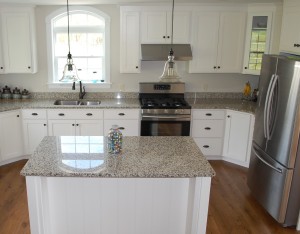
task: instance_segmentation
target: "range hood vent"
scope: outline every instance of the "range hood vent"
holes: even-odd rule
[[[141,44],[142,61],[166,61],[168,58],[168,56],[171,46],[170,44]],[[192,53],[190,44],[173,44],[172,48],[174,52],[175,60],[180,61],[187,61],[192,60]]]

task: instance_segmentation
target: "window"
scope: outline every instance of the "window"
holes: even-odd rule
[[[93,87],[109,87],[110,79],[109,34],[110,30],[110,20],[108,16],[102,12],[96,9],[88,7],[80,7],[80,10],[70,6],[70,48],[73,59],[73,61],[77,68],[79,78],[86,84],[93,84]],[[58,80],[62,77],[63,69],[67,61],[67,55],[69,51],[68,47],[67,20],[67,13],[65,7],[55,12],[47,17],[48,49],[49,85],[55,87],[59,86],[63,87],[67,85],[69,87],[68,81],[64,84]]]

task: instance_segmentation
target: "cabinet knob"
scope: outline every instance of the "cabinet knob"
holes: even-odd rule
[[[209,148],[209,145],[203,145],[203,148]]]
[[[125,114],[124,113],[120,113],[117,115],[121,116],[125,116]]]
[[[216,67],[219,69],[220,69],[220,66]]]
[[[124,130],[126,129],[124,127],[120,127],[117,129]]]
[[[2,65],[0,68],[3,69]]]
[[[166,38],[166,36],[163,36],[163,38]]]
[[[46,126],[48,125],[44,124],[42,125]]]
[[[211,130],[211,128],[210,127],[206,127],[203,129],[207,130]]]
[[[167,38],[170,38],[170,36],[167,36]]]
[[[79,124],[76,124],[76,126],[79,126]]]
[[[227,114],[227,118],[230,118],[232,116],[228,115]]]
[[[218,67],[215,66],[212,68],[216,69]]]
[[[75,124],[72,124],[72,126],[75,126]]]
[[[31,69],[31,66],[28,66],[28,69]]]
[[[66,114],[62,113],[57,114],[60,116],[64,116]]]
[[[90,113],[85,114],[88,116],[92,116],[94,114]]]
[[[136,70],[137,69],[140,67],[136,66]]]
[[[16,116],[19,117],[19,115]]]
[[[248,69],[248,67],[244,67],[244,69]]]

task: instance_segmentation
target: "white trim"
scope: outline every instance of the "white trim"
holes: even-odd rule
[[[84,83],[84,80],[82,85],[89,89],[104,89],[111,88],[112,83],[95,83],[97,84],[91,83]],[[71,85],[73,84],[67,83],[55,83],[51,82],[53,83],[47,83],[48,88],[51,89],[60,89],[71,90]]]
[[[86,6],[70,6],[70,12],[75,11],[89,12],[93,15],[97,17],[102,17],[105,21],[105,48],[104,46],[105,54],[105,65],[104,69],[105,79],[105,83],[91,84],[85,84],[86,86],[94,89],[105,88],[111,88],[110,77],[110,25],[111,19],[110,21],[110,16],[103,12],[95,8]],[[52,24],[52,20],[62,14],[66,13],[66,7],[62,7],[48,15],[46,18],[46,24],[47,46],[48,72],[48,89],[56,89],[69,88],[70,84],[63,84],[53,82],[53,78],[54,74],[53,73],[54,69],[53,58],[54,57],[53,50],[53,41]]]

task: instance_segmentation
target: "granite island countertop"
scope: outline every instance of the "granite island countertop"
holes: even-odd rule
[[[205,177],[211,177],[216,174],[194,141],[192,137],[179,137],[175,136],[169,137],[150,137],[144,136],[140,137],[132,136],[123,137],[123,148],[121,153],[116,155],[108,153],[106,145],[107,138],[102,136],[66,136],[56,137],[53,136],[49,137],[45,137],[22,170],[20,175],[27,176],[60,177],[98,177],[121,178],[182,178]]]

